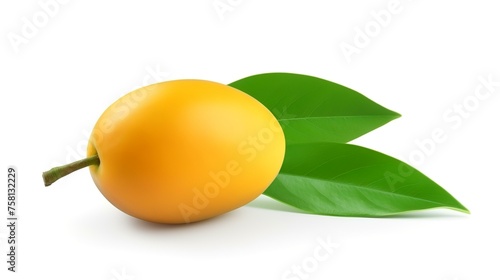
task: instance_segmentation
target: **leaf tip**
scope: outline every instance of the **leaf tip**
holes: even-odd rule
[[[465,214],[471,215],[469,214],[471,214],[470,210],[464,207],[461,209],[459,209],[459,211]]]
[[[471,214],[470,210],[461,204],[459,202],[459,205],[455,206],[449,206],[446,208],[453,210],[466,214],[470,215]]]
[[[391,110],[393,116],[393,120],[396,119],[400,118],[401,117],[403,116],[399,113]]]

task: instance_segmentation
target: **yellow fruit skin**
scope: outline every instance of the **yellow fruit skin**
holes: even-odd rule
[[[232,87],[214,82],[201,80],[176,80],[151,85],[129,93],[112,104],[99,118],[92,132],[88,147],[88,156],[99,154],[100,166],[90,166],[91,175],[100,192],[117,208],[134,217],[151,222],[176,224],[193,222],[207,219],[241,207],[259,196],[276,177],[281,167],[285,152],[285,138],[279,123],[269,110],[251,96]]]

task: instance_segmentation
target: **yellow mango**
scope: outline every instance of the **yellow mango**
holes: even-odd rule
[[[115,207],[132,216],[147,221],[173,224],[194,222],[217,216],[243,206],[257,197],[272,183],[281,168],[285,151],[285,139],[280,124],[269,110],[254,98],[239,90],[223,84],[202,80],[187,79],[163,82],[147,86],[131,92],[119,99],[106,109],[97,121],[91,134],[87,151],[88,159],[94,159],[89,166],[92,178],[99,190]]]

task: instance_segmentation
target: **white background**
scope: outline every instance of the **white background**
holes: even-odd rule
[[[0,8],[1,167],[6,180],[6,167],[12,164],[18,168],[19,195],[18,274],[8,273],[6,263],[0,264],[0,279],[100,279],[104,280],[189,279],[313,279],[447,280],[499,279],[500,250],[498,161],[500,154],[499,120],[500,86],[493,87],[490,95],[480,100],[473,96],[482,76],[500,82],[499,4],[495,1],[370,1],[212,1],[69,1],[43,8],[49,0],[31,1],[2,1]],[[263,197],[233,212],[205,222],[182,226],[154,225],[134,219],[117,210],[102,197],[86,171],[76,172],[48,188],[43,187],[41,173],[56,164],[63,164],[83,156],[88,134],[102,111],[120,96],[147,83],[180,78],[198,78],[227,83],[254,74],[275,71],[301,73],[321,77],[355,89],[377,102],[402,114],[401,118],[353,142],[378,150],[413,164],[440,184],[472,211],[471,215],[442,210],[427,211],[384,219],[348,218],[309,215],[297,212]],[[447,139],[424,155],[416,142],[430,137],[436,128],[444,131]],[[336,243],[338,247],[314,268],[312,258],[322,239]],[[381,24],[374,21],[374,17],[389,6],[395,5],[390,18]],[[7,227],[0,226],[0,249],[5,260]],[[310,271],[301,277],[286,273],[293,267],[304,265]],[[358,47],[356,53],[346,57],[341,48],[342,43]],[[357,29],[371,31],[369,41],[362,41]],[[230,5],[230,10],[219,14],[213,4]],[[6,207],[6,191],[0,191],[2,213]],[[468,107],[462,116],[455,112],[464,101]]]

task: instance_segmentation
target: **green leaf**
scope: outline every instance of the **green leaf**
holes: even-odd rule
[[[310,143],[302,144],[288,145],[283,165],[279,175],[264,194],[279,201],[309,212],[318,214],[342,216],[387,216],[409,211],[436,208],[447,208],[463,212],[470,213],[467,209],[444,189],[414,168],[396,159],[375,151],[361,147],[352,145],[335,143]]]
[[[333,82],[311,76],[289,73],[265,73],[243,78],[228,85],[243,91],[257,99],[273,113],[283,128],[287,143],[330,142],[346,143],[401,116],[400,115],[379,105],[361,94],[351,89]]]

